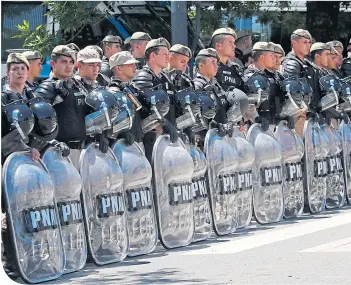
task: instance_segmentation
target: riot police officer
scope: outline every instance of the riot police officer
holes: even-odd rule
[[[284,78],[281,68],[282,61],[285,56],[285,52],[281,45],[279,44],[272,43],[270,42],[273,46],[274,47],[275,59],[275,65],[274,63],[273,71],[275,71],[280,79],[283,80]]]
[[[216,50],[219,56],[218,70],[216,76],[217,81],[224,90],[224,91],[228,91],[230,87],[239,89],[243,90],[243,82],[242,78],[243,74],[243,71],[240,66],[236,63],[228,59],[234,56],[235,48],[236,47],[235,42],[237,36],[234,30],[230,28],[220,28],[215,31],[212,35],[211,42],[211,47]]]
[[[108,62],[110,57],[114,54],[121,51],[122,41],[120,37],[119,36],[107,35],[102,41],[102,47],[104,54],[103,58],[102,59],[101,73],[105,75],[109,78],[110,78],[114,75],[110,69],[109,62]]]
[[[344,78],[346,77],[350,77],[351,75],[351,57],[347,57],[349,58],[345,58],[343,61],[341,68],[342,77]]]
[[[265,101],[259,106],[258,111],[259,115],[269,120],[270,124],[275,125],[279,123],[279,120],[284,119],[288,121],[288,125],[290,129],[294,128],[294,123],[291,117],[280,118],[280,110],[281,106],[284,101],[284,96],[281,91],[280,86],[280,79],[277,74],[274,70],[276,64],[276,60],[275,47],[273,43],[261,42],[257,42],[253,47],[253,54],[254,64],[249,67],[245,72],[245,81],[247,81],[253,74],[257,73],[268,79],[270,87],[269,88],[269,95],[268,100]]]
[[[63,45],[59,45],[54,48],[51,55],[51,64],[54,76],[42,82],[35,91],[35,95],[44,98],[46,102],[50,103],[56,111],[59,128],[57,140],[66,143],[71,150],[70,158],[77,168],[80,154],[80,150],[84,148],[86,139],[85,119],[86,111],[85,98],[87,94],[85,90],[78,85],[71,77],[73,72],[75,59],[73,50]],[[106,149],[105,146],[108,141],[101,134],[100,141],[101,149]]]
[[[191,49],[183,45],[177,44],[171,47],[169,51],[170,53],[168,71],[168,75],[171,80],[173,85],[177,91],[182,90],[188,88],[194,88],[194,85],[190,76],[186,72],[187,67],[189,61],[192,56]]]
[[[335,75],[340,78],[342,77],[342,73],[341,75],[339,68],[341,67],[342,61],[342,55],[343,47],[341,43],[341,42],[336,41],[332,41],[325,44],[330,48],[330,55],[328,59],[328,65],[327,70],[328,68],[329,72]]]
[[[26,102],[32,98],[28,98],[25,89],[25,83],[27,79],[29,68],[29,64],[27,60],[23,54],[17,53],[10,53],[7,60],[6,67],[6,74],[8,79],[8,83],[5,87],[5,89],[1,94],[2,107],[4,108],[7,105],[16,101],[23,100]],[[2,161],[11,153],[17,151],[30,150],[31,154],[31,158],[35,161],[39,159],[40,155],[39,151],[35,148],[31,148],[27,145],[29,141],[24,142],[20,135],[21,134],[18,134],[10,139],[2,139]],[[2,138],[8,134],[4,125],[5,121],[2,117]]]
[[[38,85],[38,84],[35,80],[40,74],[42,70],[42,56],[39,51],[27,51],[22,53],[25,56],[29,63],[29,70],[28,77],[26,81],[26,86],[25,86],[27,91],[31,91],[33,92]]]
[[[78,72],[73,77],[74,80],[84,88],[85,88],[88,93],[99,87],[97,80],[101,66],[102,61],[99,56],[99,55],[94,49],[84,49],[79,51],[77,57],[77,62]]]
[[[132,85],[131,82],[136,73],[136,66],[139,62],[132,56],[130,52],[126,51],[122,51],[111,56],[109,61],[110,67],[114,75],[111,80],[111,82],[106,89],[112,92],[124,91],[133,96],[132,100],[136,105],[139,103],[135,101],[134,94],[138,92]],[[132,145],[135,139],[138,143],[142,142],[143,134],[142,129],[140,124],[141,120],[140,113],[136,111],[134,119],[131,130],[128,132],[123,133],[119,136],[125,138],[127,145]],[[135,106],[135,111],[139,106]]]
[[[137,61],[138,59],[137,68],[140,69],[144,66],[146,62],[145,57],[145,53],[146,47],[149,42],[151,39],[150,35],[146,33],[142,32],[135,32],[130,38],[130,51],[133,56]]]
[[[235,53],[235,57],[234,62],[238,64],[241,68],[245,68],[246,67],[252,63],[252,36],[250,32],[246,30],[240,30],[236,32],[237,36],[235,43],[236,44]]]

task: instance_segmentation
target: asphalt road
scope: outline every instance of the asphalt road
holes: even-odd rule
[[[266,226],[262,226],[252,223],[249,228],[238,231],[232,235],[219,238],[213,235],[210,240],[193,244],[187,247],[173,250],[165,250],[162,246],[158,246],[154,253],[145,256],[134,258],[128,258],[121,263],[100,267],[88,263],[82,271],[62,276],[57,280],[45,283],[46,284],[87,284],[91,285],[106,284],[140,285],[145,284],[207,284],[211,285],[224,284],[316,284],[320,285],[327,284],[351,284],[351,207],[347,206],[339,210],[329,211],[313,216],[305,215],[300,218]],[[17,282],[23,283],[19,278]]]

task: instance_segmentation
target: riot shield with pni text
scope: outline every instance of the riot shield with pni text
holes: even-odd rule
[[[283,179],[282,149],[279,142],[275,138],[271,131],[264,132],[259,124],[252,124],[247,133],[247,139],[254,146],[256,156],[253,179],[254,180],[253,197],[253,207],[255,217],[258,223],[262,224],[278,222],[282,219],[284,212]]]
[[[9,231],[14,250],[12,253],[17,262],[19,271],[23,279],[30,283],[38,283],[55,279],[61,276],[65,267],[65,258],[63,245],[55,198],[55,191],[54,184],[45,166],[41,160],[36,162],[32,161],[28,152],[14,152],[6,160],[3,166],[2,173],[2,191],[4,191],[5,205],[8,216]]]
[[[238,223],[237,228],[243,228],[249,225],[252,218],[253,206],[252,202],[253,196],[253,170],[255,158],[255,151],[251,143],[247,141],[246,137],[240,130],[238,126],[234,127],[233,137],[226,136],[226,138],[231,145],[236,148],[239,156],[239,162],[236,169],[236,184],[237,192],[236,203],[237,219]]]
[[[80,172],[83,182],[82,195],[83,207],[84,209],[83,214],[85,223],[88,247],[91,256],[94,262],[98,265],[102,265],[121,261],[126,257],[128,248],[128,239],[126,222],[125,201],[123,190],[123,174],[118,162],[111,149],[105,154],[100,151],[97,143],[90,143],[82,152],[80,158]]]
[[[207,131],[205,138],[204,150],[208,163],[208,171],[207,171],[209,186],[209,193],[213,222],[214,230],[217,235],[224,235],[233,233],[237,229],[238,219],[236,204],[236,198],[237,194],[236,181],[237,175],[236,170],[239,160],[239,156],[237,150],[223,138],[219,136],[217,129],[211,129]]]
[[[194,221],[194,203],[192,187],[192,180],[194,169],[194,164],[190,155],[186,149],[181,139],[174,143],[170,142],[169,135],[163,135],[159,136],[156,140],[153,148],[152,155],[151,164],[153,168],[153,186],[160,241],[164,247],[168,249],[187,245],[191,243],[193,239],[195,226]]]
[[[305,121],[303,133],[304,145],[305,149],[303,163],[304,188],[305,190],[305,208],[311,213],[317,213],[324,210],[326,201],[326,192],[327,184],[326,179],[328,171],[328,163],[327,159],[329,152],[329,141],[325,134],[321,129],[318,123],[311,118]]]
[[[326,134],[329,142],[329,154],[327,160],[328,164],[328,168],[326,198],[326,208],[329,209],[338,208],[343,206],[345,202],[345,190],[344,169],[342,161],[343,160],[342,156],[343,156],[342,150],[343,150],[342,142],[342,138],[340,134],[332,126],[325,124],[321,126],[322,131]]]
[[[47,168],[54,183],[55,191],[55,196],[60,222],[66,262],[64,274],[79,270],[85,265],[87,256],[87,246],[83,218],[81,199],[82,180],[78,171],[73,165],[68,157],[63,157],[61,151],[55,147],[51,147],[46,150],[42,157],[43,162]]]
[[[150,253],[155,249],[158,237],[152,186],[152,169],[139,144],[135,142],[131,146],[126,145],[124,139],[119,139],[113,144],[112,149],[121,167],[123,174],[123,184],[126,203],[127,225],[129,240],[129,245],[128,256],[135,256]]]
[[[304,153],[304,147],[302,139],[297,135],[295,131],[289,129],[285,120],[282,120],[277,126],[275,132],[275,136],[282,148],[283,166],[284,181],[283,182],[284,206],[285,207],[284,214],[284,218],[291,218],[299,216],[302,214],[304,207],[304,188],[303,184],[302,161]]]
[[[186,147],[192,158],[194,165],[194,171],[192,179],[192,187],[194,203],[195,232],[193,242],[195,242],[208,239],[211,235],[212,231],[212,218],[211,211],[208,194],[208,184],[206,175],[207,167],[207,162],[206,158],[204,154],[199,148],[195,146],[190,144],[186,144]]]

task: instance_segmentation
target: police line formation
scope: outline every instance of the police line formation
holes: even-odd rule
[[[172,46],[163,38],[151,39],[147,33],[137,32],[129,39],[130,51],[121,51],[122,40],[116,36],[106,36],[101,47],[89,46],[81,50],[73,44],[55,46],[51,56],[52,75],[39,84],[34,82],[35,72],[40,71],[41,54],[37,52],[10,53],[7,63],[7,82],[2,93],[2,191],[7,227],[3,232],[5,247],[6,269],[9,274],[16,269],[25,281],[35,283],[51,280],[83,268],[87,260],[103,265],[121,261],[127,256],[136,256],[151,253],[159,240],[167,250],[208,239],[213,231],[219,236],[227,235],[249,225],[253,216],[260,225],[300,216],[305,211],[315,214],[327,209],[338,208],[351,201],[351,81],[351,58],[342,59],[342,44],[337,41],[311,44],[312,38],[307,30],[297,29],[291,36],[292,51],[285,56],[282,46],[269,42],[256,42],[252,48],[253,63],[244,70],[232,61],[237,34],[231,28],[220,28],[213,33],[210,48],[201,50],[195,58],[197,72],[193,79],[185,71],[192,54],[190,48],[177,44]]]

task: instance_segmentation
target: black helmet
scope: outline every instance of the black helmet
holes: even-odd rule
[[[174,95],[174,103],[176,107],[176,127],[179,129],[184,129],[188,127],[193,125],[196,121],[196,117],[200,114],[201,110],[200,101],[198,96],[195,91],[186,89],[178,92]]]
[[[135,113],[135,106],[126,92],[116,91],[111,91],[115,97],[115,98],[117,102],[119,111],[116,117],[111,121],[112,123],[112,128],[107,132],[107,136],[110,138],[114,139],[121,133],[127,131],[131,129]]]
[[[43,98],[36,97],[28,101],[28,105],[33,114],[35,119],[35,123],[33,131],[31,133],[32,136],[39,139],[43,141],[50,141],[56,138],[58,131],[57,115],[53,107],[49,104],[45,102]]]
[[[197,94],[199,98],[201,107],[201,113],[204,118],[209,119],[213,119],[220,108],[220,107],[217,103],[216,99],[212,92],[208,91],[197,91]]]
[[[112,127],[112,122],[116,119],[118,114],[120,110],[119,105],[116,98],[113,93],[103,88],[98,88],[89,93],[85,100],[92,114],[86,116],[86,127],[88,135],[93,135],[101,132]]]
[[[268,99],[269,95],[269,82],[267,78],[266,78],[261,74],[257,72],[256,71],[245,83],[245,87],[246,91],[249,101],[250,104],[255,104],[256,106],[260,106],[260,104]]]
[[[168,94],[162,89],[158,89],[161,87],[157,86],[156,87],[148,90],[144,92],[139,95],[140,101],[143,106],[147,108],[147,112],[152,113],[154,112],[152,110],[156,108],[159,114],[163,117],[168,113],[170,105],[170,100]]]
[[[2,126],[3,128],[2,132],[7,133],[17,129],[23,140],[27,139],[27,136],[30,134],[34,127],[35,122],[33,113],[31,111],[24,100],[17,100],[2,107],[2,118],[3,122]]]
[[[341,94],[342,98],[346,101],[346,100],[349,101],[351,100],[351,82],[344,82],[346,83],[342,83],[341,90]]]
[[[339,79],[334,75],[328,74],[330,75],[326,75],[320,78],[319,82],[321,87],[322,92],[325,94],[336,91],[337,93],[341,91],[341,83]]]
[[[301,83],[303,90],[304,96],[303,94],[303,99],[307,107],[310,103],[312,99],[313,94],[313,90],[309,83],[308,83],[306,78],[299,78],[299,82]]]

